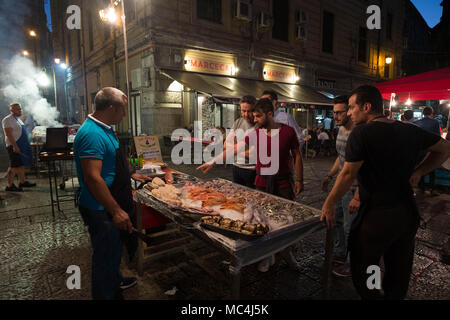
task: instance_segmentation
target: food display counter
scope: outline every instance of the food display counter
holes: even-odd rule
[[[232,280],[232,299],[238,299],[240,294],[240,279],[242,267],[250,265],[279,252],[296,243],[305,237],[324,228],[323,224],[319,221],[320,211],[311,207],[239,185],[223,179],[215,179],[208,181],[201,180],[196,183],[185,183],[168,186],[159,186],[155,183],[153,187],[138,189],[134,194],[134,200],[137,204],[137,224],[138,232],[142,232],[142,205],[152,208],[175,223],[181,228],[209,243],[228,257],[230,261],[229,269]],[[143,269],[145,261],[143,244],[139,240],[137,268],[139,275],[143,275]],[[225,225],[230,229],[225,231],[223,225],[217,226],[205,225],[205,217],[217,217],[216,219],[229,222]],[[163,191],[170,191],[167,201]],[[164,188],[154,192],[159,187]],[[177,196],[171,194],[176,192]],[[236,228],[237,224],[241,229]]]

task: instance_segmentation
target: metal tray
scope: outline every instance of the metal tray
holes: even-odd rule
[[[234,239],[239,238],[247,241],[251,241],[259,238],[265,235],[260,235],[252,234],[250,235],[246,234],[236,231],[224,228],[218,227],[208,224],[201,222],[201,224],[200,224],[203,228],[208,229],[212,231],[218,232],[230,238]]]

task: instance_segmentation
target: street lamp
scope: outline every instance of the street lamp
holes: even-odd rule
[[[67,68],[67,64],[63,63],[61,63],[61,59],[57,58],[54,59],[54,64],[52,64],[53,79],[54,87],[54,96],[55,106],[58,111],[57,88],[56,77],[55,68],[55,64],[58,65],[59,65],[59,67],[65,71]]]
[[[125,60],[126,82],[127,98],[128,103],[129,115],[129,122],[131,134],[132,144],[133,151],[134,149],[134,139],[132,115],[131,104],[130,102],[131,98],[130,96],[129,79],[128,50],[127,41],[127,36],[126,21],[124,0],[116,0],[111,6],[105,9],[99,11],[99,15],[102,21],[107,21],[107,22],[115,24],[117,20],[117,15],[115,9],[121,2],[122,16],[121,15],[123,31],[124,45]]]
[[[34,38],[33,42],[34,48],[35,62],[36,66],[38,66],[37,51],[37,34],[35,30],[30,30],[29,33],[28,33],[31,38]]]

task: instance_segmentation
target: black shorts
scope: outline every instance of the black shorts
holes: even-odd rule
[[[21,158],[19,153],[15,153],[13,150],[13,146],[8,146],[7,149],[9,157],[10,162],[10,166],[11,168],[15,168],[19,167],[24,166],[24,165]]]

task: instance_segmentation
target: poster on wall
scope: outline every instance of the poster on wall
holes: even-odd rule
[[[134,138],[137,154],[143,154],[146,160],[162,161],[162,156],[159,141],[157,136],[139,136]]]

